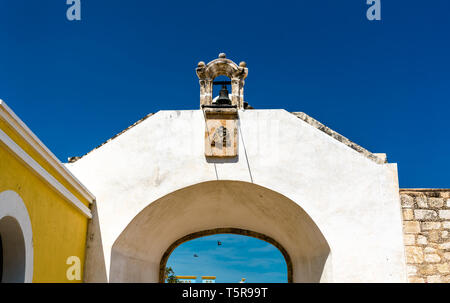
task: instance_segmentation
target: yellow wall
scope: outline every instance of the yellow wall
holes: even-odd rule
[[[56,179],[74,195],[79,200],[84,204],[89,207],[89,202],[80,194],[76,190],[67,180],[63,177],[37,152],[5,121],[6,120],[0,119],[0,129],[2,130],[18,145],[31,157],[37,162],[49,173]]]
[[[33,233],[34,259],[33,282],[82,282],[80,281],[69,281],[66,276],[66,272],[70,265],[66,264],[67,257],[76,256],[80,258],[82,271],[84,263],[86,238],[88,219],[78,210],[59,195],[48,185],[0,142],[0,193],[6,190],[12,190],[19,194],[26,206],[30,217]],[[67,181],[57,174],[54,169],[32,150],[22,138],[16,134],[4,121],[0,119],[0,128],[23,149],[70,191],[85,205],[90,204],[82,196],[69,186]]]

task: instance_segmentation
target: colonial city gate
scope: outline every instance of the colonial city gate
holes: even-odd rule
[[[290,113],[284,110],[253,110],[244,99],[243,89],[248,72],[246,62],[236,64],[222,55],[208,63],[200,62],[196,70],[200,84],[200,110],[162,111],[147,116],[128,129],[81,158],[74,159],[67,167],[95,194],[96,202],[92,207],[93,217],[89,231],[85,272],[85,281],[98,281],[157,282],[161,280],[160,270],[168,253],[180,240],[190,235],[223,228],[249,231],[278,243],[291,263],[291,281],[296,282],[401,282],[406,281],[405,262],[397,171],[396,165],[387,163],[385,155],[372,153],[345,138],[303,113]],[[213,98],[212,87],[215,83],[222,86],[219,97]],[[217,76],[229,77],[230,81],[214,82]]]

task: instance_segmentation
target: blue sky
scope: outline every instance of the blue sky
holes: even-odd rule
[[[287,267],[283,256],[279,250],[272,245],[264,241],[254,238],[245,236],[228,234],[220,234],[200,238],[186,242],[177,247],[171,255],[167,263],[174,271],[176,275],[192,275],[197,276],[197,282],[201,282],[201,276],[216,276],[216,283],[236,283],[245,277],[247,283],[283,283],[287,282]],[[220,241],[222,245],[218,246],[217,241]],[[194,257],[195,253],[199,257]]]
[[[399,163],[400,187],[450,187],[450,144],[448,132],[450,105],[450,17],[450,2],[446,0],[423,1],[413,0],[382,1],[382,20],[370,22],[366,18],[367,5],[364,0],[344,1],[328,0],[264,1],[127,1],[85,0],[81,2],[81,21],[67,21],[65,0],[0,0],[0,96],[63,162],[69,157],[84,154],[149,113],[167,109],[199,109],[199,88],[194,69],[199,60],[208,62],[224,51],[234,61],[246,60],[250,71],[246,82],[245,99],[256,108],[283,108],[289,111],[303,111],[371,151],[388,153],[389,161]]]
[[[0,96],[64,163],[69,156],[81,156],[149,113],[171,109],[199,109],[199,85],[194,69],[199,61],[210,61],[223,51],[234,61],[246,61],[249,69],[244,98],[257,109],[281,108],[291,111],[303,111],[372,152],[386,152],[390,162],[398,163],[400,187],[450,188],[450,142],[449,138],[450,90],[450,1],[382,0],[381,21],[370,22],[366,18],[366,0],[225,1],[209,0],[200,1],[82,0],[81,21],[69,22],[66,18],[66,0],[0,0]],[[204,267],[204,274],[225,275],[211,267]],[[185,270],[181,260],[177,268],[188,274],[198,274],[193,270]],[[201,240],[197,250],[209,244],[208,240]],[[237,256],[237,249],[229,256]]]

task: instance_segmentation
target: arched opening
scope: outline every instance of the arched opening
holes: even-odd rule
[[[291,282],[318,282],[331,280],[330,248],[322,233],[310,217],[298,204],[279,193],[252,183],[237,181],[208,181],[177,190],[151,203],[134,218],[115,241],[111,253],[110,282],[160,282],[161,274],[161,265],[164,261],[165,255],[173,246],[194,234],[217,229],[235,229],[254,232],[267,239],[271,239],[286,251],[292,265]]]
[[[223,100],[223,97],[226,95],[230,101],[230,106],[231,104],[231,79],[228,77],[224,75],[220,75],[213,79],[212,104],[217,104],[219,99]],[[227,95],[221,92],[224,91],[225,93],[225,89],[228,94]]]
[[[175,273],[179,273],[178,268],[174,267],[171,258],[177,249],[181,246],[197,239],[203,239],[210,238],[214,235],[223,237],[212,238],[213,245],[217,240],[217,246],[211,245],[219,249],[213,251],[213,255],[219,258],[203,262],[202,265],[212,265],[207,263],[217,262],[217,259],[223,259],[222,263],[222,267],[232,267],[233,258],[237,257],[240,270],[243,276],[247,269],[244,261],[255,261],[265,265],[271,265],[257,258],[263,258],[268,256],[263,252],[270,252],[270,257],[279,263],[283,263],[283,269],[277,268],[275,274],[281,274],[283,277],[275,282],[292,282],[292,264],[290,256],[284,248],[275,240],[262,234],[256,232],[234,228],[219,228],[215,229],[207,230],[188,235],[174,242],[165,252],[161,260],[159,283],[165,283],[165,269],[169,266],[175,270]],[[201,246],[197,244],[196,249],[199,253],[204,252],[208,253],[211,249],[203,250]],[[254,241],[245,247],[246,238],[255,238],[257,246]],[[224,281],[223,278],[218,277],[218,282],[232,283],[232,281]],[[248,282],[274,282],[273,280],[269,281],[258,281],[254,278]],[[229,235],[238,235],[230,240],[231,244],[227,242]],[[225,250],[224,253],[220,253],[220,246],[224,246]],[[236,239],[242,244],[236,247]],[[248,252],[253,250],[253,256],[249,256]],[[238,277],[236,276],[233,282],[239,282]],[[259,270],[259,274],[265,274],[264,270]],[[196,253],[193,258],[200,258]],[[183,267],[183,274],[187,271]],[[260,256],[257,256],[258,252],[260,252]],[[247,251],[239,251],[247,249]],[[214,274],[208,272],[209,275]],[[194,266],[199,266],[195,263]],[[271,274],[274,274],[273,269]],[[201,258],[206,257],[202,255]],[[239,250],[238,254],[235,253]]]
[[[0,261],[0,267],[2,272],[0,276],[2,283],[21,283],[25,282],[25,243],[23,234],[20,225],[16,219],[9,216],[7,216],[0,219],[0,250],[1,254]]]
[[[0,282],[13,283],[31,283],[33,278],[33,240],[31,223],[26,206],[20,196],[15,191],[7,190],[0,193]]]

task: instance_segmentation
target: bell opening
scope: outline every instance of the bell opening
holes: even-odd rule
[[[214,87],[213,90],[213,100],[212,104],[218,106],[231,106],[232,102],[231,101],[230,89],[231,91],[231,82],[229,78],[225,76],[218,76],[213,82]]]

